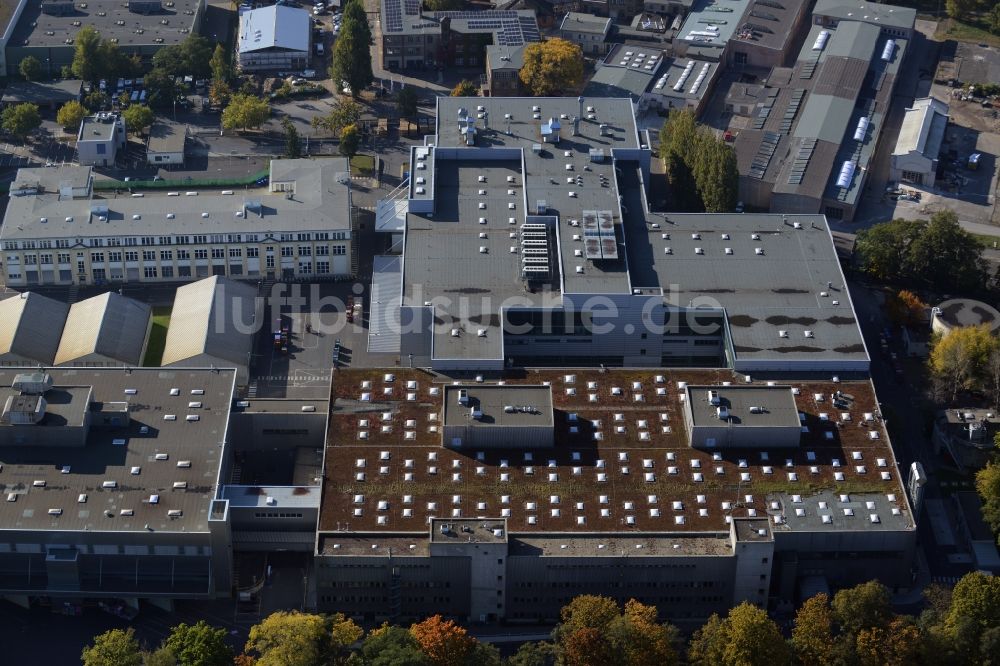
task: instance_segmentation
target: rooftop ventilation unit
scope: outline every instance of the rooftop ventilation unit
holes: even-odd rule
[[[54,386],[52,378],[48,373],[22,373],[15,376],[12,383],[12,388],[20,393],[28,395],[42,395]]]

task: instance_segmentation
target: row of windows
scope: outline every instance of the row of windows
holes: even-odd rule
[[[95,247],[172,245],[256,243],[264,241],[295,242],[346,240],[350,237],[348,231],[326,232],[281,233],[275,238],[274,234],[263,235],[254,233],[242,234],[208,234],[165,236],[86,238],[77,238],[74,244]],[[70,242],[67,238],[54,240],[46,240],[4,241],[4,250],[70,248]]]
[[[255,518],[302,518],[304,514],[300,512],[298,513],[281,512],[277,513],[255,512],[254,515]]]
[[[192,277],[192,267],[183,265],[176,267],[168,265],[158,266],[148,266],[143,266],[143,277],[147,279],[154,279],[158,278],[171,279],[175,277],[183,278]],[[306,274],[327,275],[331,274],[331,267],[329,261],[317,261],[315,265],[311,262],[299,262],[297,272],[299,274]],[[121,268],[117,268],[109,270],[102,268],[93,268],[92,273],[93,280],[124,280],[124,275]],[[242,265],[230,264],[230,275],[243,275]],[[8,279],[12,281],[21,279],[21,274],[17,272],[8,272]],[[85,277],[86,272],[81,263],[78,274]],[[274,261],[267,261],[267,268],[274,268]],[[69,271],[60,271],[67,274],[61,280],[69,279]],[[250,276],[256,274],[253,270],[249,272]],[[200,272],[198,276],[203,276]]]
[[[157,260],[157,252],[153,250],[135,250],[113,251],[102,251],[90,252],[91,263],[118,262],[137,262],[141,256],[143,261],[149,262]],[[206,259],[210,257],[214,259],[241,259],[244,254],[244,248],[198,248],[193,250],[183,249],[176,249],[176,258],[182,260],[192,258],[192,252],[195,259]],[[347,245],[334,245],[313,247],[303,246],[298,247],[298,256],[303,257],[312,256],[315,249],[315,256],[345,256],[347,252]],[[55,255],[49,253],[33,254],[23,254],[24,265],[53,264],[53,257],[61,264],[70,263],[70,253],[59,253]],[[175,255],[175,250],[160,250],[158,256],[161,261],[172,261]],[[247,247],[245,251],[247,258],[259,258],[259,247]],[[281,257],[291,257],[295,256],[293,247],[281,247]],[[15,255],[7,255],[7,264],[17,264],[21,262],[22,257]],[[272,253],[274,248],[269,246],[266,251]],[[78,252],[77,259],[82,258],[83,254]]]

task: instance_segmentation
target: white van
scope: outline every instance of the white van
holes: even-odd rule
[[[319,56],[323,56],[324,54],[324,45],[321,43],[316,43],[315,46],[315,50],[317,55]]]

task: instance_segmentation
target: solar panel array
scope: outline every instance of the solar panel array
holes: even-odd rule
[[[781,139],[781,134],[776,132],[763,132],[762,139],[752,163],[749,172],[750,176],[759,180],[763,179],[764,175]]]
[[[799,185],[802,181],[812,155],[817,144],[817,139],[812,138],[808,139],[804,139],[801,143],[792,164],[788,179],[788,184],[795,185]]]
[[[753,118],[751,127],[754,129],[762,129],[772,109],[775,100],[771,98],[765,101],[757,116]]]
[[[386,32],[400,32],[403,30],[402,11],[401,0],[385,0],[385,16],[383,17]]]
[[[800,79],[811,79],[818,64],[818,53],[817,58],[808,60],[804,63],[800,71]]]
[[[516,47],[532,42],[540,41],[540,34],[535,20],[531,17],[520,16],[516,11],[500,10],[486,10],[482,11],[439,11],[428,14],[437,20],[448,18],[454,21],[464,21],[468,31],[491,32],[495,34],[494,45]],[[403,0],[407,5],[407,14],[419,14],[419,0]],[[386,0],[387,13],[393,5],[401,0]],[[388,22],[389,30],[393,31],[393,22]],[[402,20],[400,19],[398,30],[402,31]],[[409,11],[411,3],[415,8],[413,12]]]
[[[796,116],[806,92],[806,89],[795,89],[792,93],[788,106],[782,118],[780,129],[783,132],[789,132],[794,122]]]

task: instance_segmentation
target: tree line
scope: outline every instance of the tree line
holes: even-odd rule
[[[131,628],[100,633],[82,652],[83,666],[676,666],[907,666],[927,664],[982,665],[995,663],[1000,650],[1000,579],[976,571],[963,577],[952,590],[935,584],[924,591],[924,610],[917,616],[894,614],[888,589],[874,580],[833,594],[819,593],[802,603],[786,632],[762,609],[745,602],[731,609],[725,617],[714,614],[686,640],[678,627],[658,620],[657,608],[632,599],[622,606],[610,598],[594,595],[579,595],[563,608],[550,641],[526,642],[512,655],[502,660],[496,647],[470,636],[465,628],[438,615],[407,627],[384,624],[367,632],[343,614],[324,615],[279,611],[252,627],[242,653],[236,654],[225,641],[226,631],[203,623],[176,626],[158,648],[143,650]]]
[[[673,199],[672,210],[683,212],[708,212],[712,213],[731,212],[736,209],[739,184],[738,166],[734,149],[723,140],[717,137],[711,129],[696,123],[693,111],[686,109],[671,111],[660,132],[659,156],[663,159],[667,178]]]

